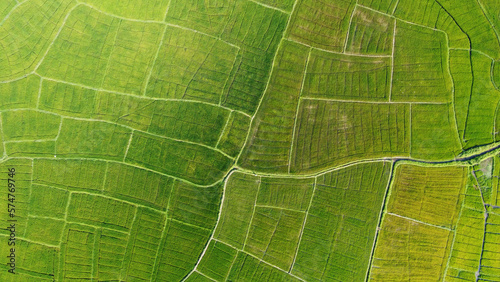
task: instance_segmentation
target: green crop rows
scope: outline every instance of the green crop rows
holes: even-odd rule
[[[496,0],[0,0],[0,222],[0,281],[475,281],[500,281],[500,2]]]

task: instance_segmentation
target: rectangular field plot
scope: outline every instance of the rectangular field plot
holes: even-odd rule
[[[491,78],[491,73],[492,63],[491,59],[476,52],[472,52],[472,66],[475,84],[473,83],[466,120],[466,126],[464,136],[466,149],[483,144],[487,144],[500,139],[498,133],[494,132],[494,125],[496,117],[497,106],[500,101],[500,93],[493,84]]]
[[[220,40],[195,31],[172,26],[167,26],[165,37],[161,47],[147,87],[146,95],[150,97],[169,98],[204,101],[214,103],[219,103],[225,84],[228,79],[239,49]]]
[[[193,269],[206,245],[208,241],[211,231],[206,229],[183,224],[177,221],[169,220],[165,231],[165,240],[163,240],[156,263],[157,267],[156,276],[153,276],[153,281],[180,281]]]
[[[197,268],[200,272],[218,281],[225,281],[228,275],[230,270],[233,263],[236,258],[238,251],[231,247],[219,241],[212,240],[209,244],[208,248],[206,252],[200,262]]]
[[[226,41],[241,47],[244,51],[252,51],[253,55],[270,52],[273,56],[278,45],[288,19],[288,15],[276,10],[265,7],[253,1],[236,1],[235,7],[221,37]]]
[[[65,116],[83,118],[104,120],[126,125],[141,130],[147,130],[151,120],[151,114],[140,115],[141,111],[150,106],[154,106],[155,102],[150,99],[102,91],[80,86],[48,80],[43,80],[38,107],[42,110],[48,111]]]
[[[305,211],[308,209],[314,186],[314,178],[309,178],[305,179],[291,178],[262,177],[256,203],[257,205],[301,211]]]
[[[176,181],[169,202],[168,214],[169,218],[199,227],[207,229],[213,229],[217,219],[217,215],[219,211],[220,201],[222,194],[222,184],[217,184],[211,187],[197,187],[180,181]]]
[[[491,199],[489,202],[490,205],[495,206],[500,206],[500,178],[497,176],[500,176],[500,156],[496,155],[493,159],[493,166],[492,170],[492,174],[489,176],[493,175],[491,178],[491,185],[492,189],[491,194]],[[493,210],[497,213],[499,213],[498,210]],[[491,162],[491,159],[488,161]]]
[[[423,224],[405,219],[394,215],[386,214],[383,221],[382,226],[375,250],[370,276],[370,281],[440,281],[443,277],[447,261],[449,250],[452,240],[452,233],[444,229]]]
[[[136,212],[136,207],[128,203],[95,195],[79,193],[73,193],[70,197],[70,202],[67,211],[67,221],[80,222],[95,226],[108,228],[127,232],[131,228],[134,216]]]
[[[6,154],[10,157],[53,157],[55,154],[55,141],[39,141],[35,142],[31,141],[16,141],[10,142],[5,143],[5,150]]]
[[[28,159],[7,159],[2,162],[1,166],[0,182],[3,187],[0,191],[0,196],[3,200],[0,201],[0,209],[4,212],[0,212],[0,220],[4,222],[5,227],[0,229],[0,234],[10,235],[10,231],[6,229],[11,223],[15,223],[16,229],[16,236],[20,237],[26,230],[27,222],[30,209],[30,194],[32,182],[32,160]],[[5,244],[0,244],[1,245],[9,246],[6,239]],[[14,174],[8,171],[13,169],[15,170]],[[6,251],[4,255],[8,256],[8,251]],[[7,222],[14,219],[16,222]]]
[[[94,87],[134,94],[142,94],[146,81],[146,75],[152,67],[153,60],[165,26],[158,24],[124,20],[106,15],[82,4],[72,11],[58,37],[54,42],[39,69],[37,70],[41,75]]]
[[[9,237],[5,235],[0,235],[0,240],[6,243],[0,245],[0,252],[4,253],[6,258],[2,258],[3,262],[1,268],[0,277],[1,281],[10,281],[14,282],[23,281],[33,282],[42,281],[54,281],[54,275],[56,275],[58,270],[57,268],[59,252],[58,248],[47,246],[22,239],[16,237],[16,245],[11,247],[7,244]],[[10,255],[10,248],[15,247],[15,275],[8,272],[9,267],[6,262],[10,260],[6,255]]]
[[[465,131],[468,115],[468,110],[472,92],[473,80],[471,54],[466,50],[449,50],[450,70],[454,85],[454,98],[453,103],[459,135],[462,143],[464,142]]]
[[[59,264],[59,280],[63,281],[72,280],[88,281],[95,277],[94,267],[96,262],[94,258],[96,254],[95,252],[97,231],[95,228],[72,224],[66,226],[61,243],[61,258]]]
[[[220,137],[216,147],[230,156],[235,157],[240,153],[244,144],[250,123],[250,118],[247,116],[237,112],[232,111],[228,119],[225,127]]]
[[[141,204],[165,211],[169,200],[174,183],[174,179],[144,169],[117,163],[109,163],[107,170],[103,193],[107,195],[128,201]]]
[[[293,211],[276,208],[260,207],[256,207],[250,225],[244,250],[245,251],[267,262],[284,270],[289,270],[293,262],[298,244],[301,231],[305,216],[304,212]]]
[[[393,213],[432,224],[454,229],[462,202],[465,185],[467,178],[467,169],[462,167],[447,167],[439,168],[423,167],[411,165],[401,165],[397,167],[387,211]]]
[[[92,89],[49,80],[42,80],[38,108],[38,109],[51,112],[62,115],[74,117],[89,118],[94,118],[95,109],[99,99],[97,91]],[[127,99],[127,105],[133,109],[132,103]],[[116,111],[117,103],[114,103],[112,108],[116,113]],[[105,93],[106,96],[114,96],[110,93]],[[123,103],[125,98],[124,96],[120,101]]]
[[[91,0],[85,0],[81,2],[83,2],[93,6],[97,9],[113,14],[124,17],[129,18],[140,20],[155,20],[160,21],[164,20],[164,15],[168,6],[169,0],[113,0],[109,1]]]
[[[288,15],[276,10],[268,8],[258,4],[253,1],[236,1],[236,6],[227,24],[221,37],[226,41],[241,47],[241,49],[234,68],[234,76],[228,81],[226,93],[222,100],[222,104],[233,109],[244,111],[249,114],[253,114],[257,107],[268,82],[268,76],[273,63],[274,57],[288,20]]]
[[[277,62],[274,66],[269,84],[265,93],[259,109],[253,121],[250,133],[250,138],[243,152],[240,163],[245,167],[254,168],[265,171],[279,171],[284,172],[288,171],[289,158],[297,107],[302,87],[303,76],[306,65],[309,49],[296,43],[284,40],[282,42],[276,58]]]
[[[396,6],[396,4],[400,1],[396,0],[358,0],[357,3],[364,6],[371,8],[384,13],[387,14],[392,14],[392,12]]]
[[[11,79],[25,75],[33,71],[36,66],[43,57],[45,52],[56,35],[58,29],[67,14],[76,3],[71,0],[57,0],[48,2],[45,0],[37,0],[23,3],[10,13],[9,18],[5,19],[0,28],[0,34],[2,34],[2,45],[0,53],[0,81]]]
[[[499,88],[500,86],[500,62],[495,60],[492,73],[492,79],[496,87]]]
[[[222,178],[231,165],[233,161],[220,153],[205,147],[162,138],[143,133],[135,132],[130,144],[126,160],[127,162],[144,166],[153,170],[188,180],[195,183],[209,185]]]
[[[33,183],[31,187],[31,193],[29,201],[29,214],[36,216],[56,218],[60,219],[64,219],[66,210],[67,203],[69,196],[69,192],[64,190],[48,186],[42,185],[38,185]],[[48,202],[51,205],[47,205]]]
[[[454,17],[457,14],[452,14],[442,6],[443,1],[437,2],[434,0],[408,0],[406,1],[399,1],[394,13],[394,16],[399,19],[405,20],[409,22],[428,27],[428,28],[441,30],[445,32],[449,42],[448,43],[450,48],[463,48],[468,49],[470,46],[470,40],[460,25],[458,25]]]
[[[124,261],[127,244],[130,237],[127,234],[107,229],[101,229],[99,236],[97,248],[98,248],[97,255],[97,275],[98,281],[121,280],[121,273],[124,268],[123,261]]]
[[[42,85],[42,90],[40,98],[40,109],[71,117],[77,117],[107,121],[131,127],[138,130],[145,131],[158,135],[200,143],[210,146],[216,145],[229,117],[229,111],[215,105],[209,105],[204,103],[176,101],[161,101],[148,98],[98,91],[77,86],[45,80]],[[247,127],[241,135],[240,139],[246,137]]]
[[[262,262],[256,258],[242,252],[239,252],[228,277],[228,281],[266,281],[295,282],[300,281],[299,279],[295,278],[282,270],[280,270],[268,264]]]
[[[170,0],[169,8],[166,19],[167,22],[181,26],[183,26],[215,36],[220,36],[225,26],[229,20],[229,18],[234,9],[235,4],[235,0],[215,1],[210,2],[195,0]]]
[[[35,108],[37,103],[37,98],[39,90],[40,84],[40,78],[34,75],[30,75],[25,78],[20,79],[9,83],[0,83],[0,110],[12,109],[25,108]]]
[[[307,68],[304,83],[303,96],[308,97],[338,99],[368,101],[387,101],[389,96],[391,71],[389,58],[372,58],[339,54],[331,53],[320,51],[314,49],[311,53],[310,61]]]
[[[411,106],[411,156],[418,159],[437,160],[453,159],[460,153],[462,148],[454,119],[453,104],[415,104]]]
[[[393,42],[394,20],[388,16],[370,10],[360,6],[356,6],[353,12],[349,33],[346,44],[345,52],[349,53],[360,54],[383,55],[391,55]],[[381,5],[382,1],[378,1]]]
[[[269,70],[271,68],[273,60],[273,53],[249,49],[251,50],[241,50],[237,58],[233,71],[234,73],[228,81],[223,95],[221,99],[222,105],[231,109],[238,110],[250,115],[253,115],[257,109],[260,100],[266,88],[266,84],[268,80]]]
[[[349,20],[355,5],[355,1],[348,0],[346,1],[323,1],[319,3],[313,0],[300,0],[296,5],[295,11],[292,16],[287,34],[288,38],[294,40],[304,43],[311,46],[334,51],[342,51],[344,44],[347,31],[349,28]]]
[[[147,131],[153,134],[204,144],[210,146],[215,147],[227,121],[229,115],[228,111],[222,108],[201,103],[192,103],[172,101],[157,101],[149,107],[143,108],[134,115],[146,115],[151,117]]]
[[[413,25],[400,21],[396,21],[396,30],[394,52],[394,67],[392,95],[392,100],[397,101],[421,101],[444,102],[451,101],[452,87],[452,83],[448,71],[446,38],[444,33],[415,25]]]
[[[107,165],[104,161],[82,160],[41,159],[36,159],[34,162],[34,169],[33,182],[40,184],[52,186],[71,191],[94,191],[94,192],[102,190],[104,180],[104,176]]]
[[[162,237],[162,233],[165,227],[166,221],[165,215],[145,208],[138,208],[133,227],[130,232],[130,239],[128,243],[124,267],[125,273],[124,280],[129,281],[152,281],[153,269],[154,271],[157,254]]]
[[[291,0],[256,0],[256,2],[262,3],[262,4],[277,8],[289,13],[291,12],[295,1]]]
[[[357,159],[396,156],[408,156],[409,150],[409,106],[404,104],[367,103],[322,101],[303,99],[300,105],[292,154],[291,172],[298,172],[315,171]]]
[[[60,133],[56,142],[56,154],[63,157],[74,157],[97,158],[116,160],[123,160],[126,152],[127,146],[133,131],[119,125],[95,121],[87,121],[68,119],[63,119]]]
[[[17,111],[10,111],[1,113],[2,121],[2,130],[5,141],[33,140],[50,139],[55,139],[58,134],[60,125],[62,120],[59,116],[30,110],[21,110]]]
[[[480,192],[472,184],[472,176],[469,176],[469,181],[467,185],[463,204],[461,209],[460,216],[457,223],[453,246],[450,253],[448,270],[446,274],[446,280],[453,281],[461,281],[469,279],[475,280],[475,275],[479,268],[481,257],[483,250],[484,229],[485,217]]]
[[[246,237],[250,224],[251,219],[255,206],[256,199],[260,183],[260,178],[258,177],[246,174],[236,172],[231,174],[226,183],[224,201],[222,204],[221,213],[216,230],[214,232],[214,237],[240,249],[243,248]]]
[[[391,164],[387,162],[378,162],[351,166],[322,175],[317,177],[317,184],[311,206],[308,212],[295,263],[292,267],[292,273],[308,281],[360,281],[364,280],[368,266],[382,202],[388,183]]]
[[[60,245],[61,236],[64,228],[65,224],[64,220],[55,219],[47,218],[41,218],[29,216],[27,223],[26,231],[23,237],[32,241],[51,245],[56,246]]]

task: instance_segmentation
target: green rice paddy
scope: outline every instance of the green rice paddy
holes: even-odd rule
[[[500,3],[496,0],[210,0],[0,0],[0,222],[0,281],[475,281],[500,281]]]

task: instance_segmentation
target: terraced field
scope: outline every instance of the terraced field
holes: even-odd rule
[[[500,281],[500,2],[496,0],[199,0],[0,0],[0,198],[0,258],[0,281]]]

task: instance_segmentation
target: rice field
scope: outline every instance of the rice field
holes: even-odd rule
[[[500,281],[500,156],[500,4],[494,0],[465,1],[461,0],[209,0],[4,0],[0,2],[0,219],[0,281],[415,281]]]

